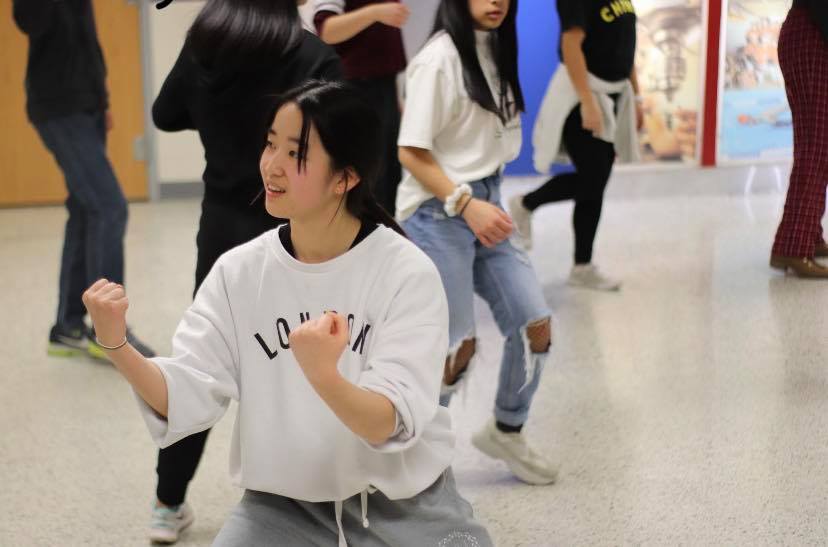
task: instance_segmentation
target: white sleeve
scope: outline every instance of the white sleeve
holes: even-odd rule
[[[165,420],[150,407],[136,394],[142,414],[154,441],[161,447],[166,447],[190,435],[210,428],[224,415],[231,399],[238,400],[238,350],[233,317],[224,281],[220,260],[212,269],[201,286],[193,302],[181,320],[174,335],[172,356],[151,359],[159,367],[166,381],[168,394],[168,415]]]
[[[448,346],[448,307],[444,290],[439,274],[432,263],[428,267],[407,276],[392,299],[387,317],[378,330],[368,360],[368,369],[362,374],[358,386],[387,397],[396,408],[398,424],[396,435],[382,445],[367,445],[375,450],[388,453],[403,451],[417,441],[438,410],[440,387]]]
[[[313,13],[315,14],[321,11],[329,11],[338,14],[343,14],[345,10],[345,0],[313,0]]]
[[[432,150],[435,138],[452,119],[456,97],[456,93],[443,69],[423,63],[410,66],[406,76],[406,86],[405,101],[397,146],[407,146]]]

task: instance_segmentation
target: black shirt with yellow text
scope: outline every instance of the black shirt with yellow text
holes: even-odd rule
[[[557,7],[561,25],[561,33],[576,28],[582,28],[586,34],[582,47],[589,72],[601,79],[609,81],[619,81],[629,78],[634,64],[636,41],[636,13],[631,0],[557,0]]]

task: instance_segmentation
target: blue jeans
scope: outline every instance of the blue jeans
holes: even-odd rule
[[[56,325],[73,328],[81,326],[86,311],[81,299],[84,290],[98,278],[105,277],[113,282],[124,283],[124,261],[123,240],[127,223],[127,203],[106,153],[106,133],[104,112],[74,114],[37,123],[35,127],[44,143],[55,158],[64,175],[68,196],[65,204],[68,211],[61,264]]]
[[[450,346],[454,352],[464,341],[473,337],[475,331],[473,297],[476,292],[488,303],[505,341],[495,405],[495,419],[505,424],[516,426],[525,424],[548,352],[532,353],[526,333],[526,326],[550,316],[539,282],[527,255],[506,240],[491,249],[482,245],[461,217],[448,217],[444,212],[442,202],[434,198],[422,204],[412,216],[403,222],[403,226],[410,238],[433,260],[439,271],[447,294],[449,309]],[[474,197],[500,206],[500,176],[495,175],[470,184]]]

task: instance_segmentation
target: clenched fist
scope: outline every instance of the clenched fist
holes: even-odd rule
[[[105,279],[100,279],[84,292],[82,299],[92,319],[98,340],[104,345],[112,347],[120,345],[126,336],[126,314],[129,304],[125,291],[122,285],[110,282]]]
[[[290,333],[289,342],[294,355],[305,375],[311,383],[323,381],[337,372],[337,364],[349,341],[349,332],[347,320],[342,316],[333,312],[327,312],[324,316],[318,319],[306,321],[299,327]]]

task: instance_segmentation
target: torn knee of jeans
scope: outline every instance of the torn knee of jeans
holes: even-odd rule
[[[551,346],[552,339],[551,318],[545,318],[528,324],[525,331],[528,339],[530,349],[532,353],[547,353]]]
[[[472,337],[464,340],[460,343],[458,347],[452,350],[446,360],[443,381],[444,385],[452,385],[456,383],[467,369],[476,351],[476,339]]]

